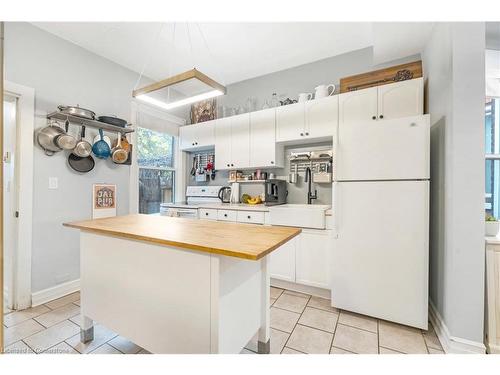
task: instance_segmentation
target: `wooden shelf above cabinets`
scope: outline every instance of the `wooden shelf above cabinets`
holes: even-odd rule
[[[95,120],[88,119],[81,117],[70,115],[65,114],[58,111],[53,112],[47,115],[47,119],[51,119],[63,121],[69,120],[70,124],[82,126],[89,127],[97,129],[102,129],[106,131],[115,132],[119,132],[125,134],[135,132],[131,125],[124,127],[117,126],[109,124]]]

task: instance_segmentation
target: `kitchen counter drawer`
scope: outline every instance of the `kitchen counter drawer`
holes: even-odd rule
[[[217,220],[217,210],[213,209],[199,209],[199,218],[202,219],[213,220]]]
[[[240,222],[245,223],[260,224],[264,224],[264,212],[246,211],[237,211],[237,221]]]
[[[217,210],[217,220],[224,221],[237,221],[237,211],[231,210]]]

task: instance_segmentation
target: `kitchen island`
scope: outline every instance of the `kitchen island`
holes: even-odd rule
[[[87,342],[93,339],[93,325],[95,320],[153,353],[238,353],[258,331],[258,349],[260,353],[269,353],[270,346],[269,309],[270,280],[268,254],[301,233],[300,229],[294,228],[195,220],[148,215],[129,215],[80,222],[64,223],[65,226],[80,229],[81,287],[81,341]]]

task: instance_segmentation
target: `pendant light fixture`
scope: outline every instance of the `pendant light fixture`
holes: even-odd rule
[[[151,84],[144,87],[133,90],[132,96],[138,100],[168,110],[226,94],[226,87],[201,72],[195,68]],[[189,25],[186,25],[190,46],[190,50],[192,55],[192,46]],[[210,53],[209,49],[201,29],[198,24],[198,29],[208,51]],[[175,52],[175,23],[173,26],[173,36],[172,45]],[[170,64],[169,71],[171,71],[171,63],[174,58],[174,52],[170,57]],[[137,82],[136,87],[139,82],[144,72],[145,64]],[[159,32],[158,37],[163,27],[163,25]]]

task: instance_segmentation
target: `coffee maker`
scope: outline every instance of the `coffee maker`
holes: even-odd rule
[[[287,188],[287,183],[285,180],[275,179],[269,179],[265,181],[265,205],[268,206],[286,204],[287,197],[288,193]]]

